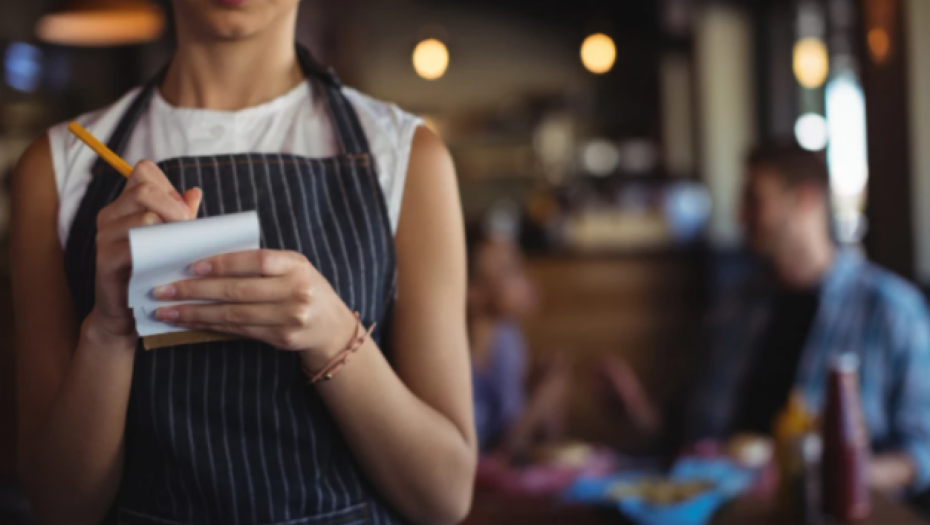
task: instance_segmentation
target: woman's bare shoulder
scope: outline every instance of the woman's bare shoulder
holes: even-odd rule
[[[15,174],[21,176],[27,176],[31,172],[38,169],[49,171],[52,169],[51,155],[51,148],[47,131],[37,138],[25,149],[18,162],[15,170]]]
[[[20,334],[18,347],[24,351],[39,348],[57,348],[66,355],[71,352],[68,344],[74,337],[74,317],[65,276],[63,251],[57,235],[58,200],[48,136],[44,133],[26,149],[19,161],[13,175],[12,215],[10,244],[11,248],[11,268],[14,304],[17,310],[16,319]]]
[[[21,214],[32,215],[47,208],[47,204],[57,205],[57,192],[55,183],[50,141],[47,133],[44,133],[29,145],[21,156],[14,170],[12,179],[14,226],[16,225],[16,217]]]

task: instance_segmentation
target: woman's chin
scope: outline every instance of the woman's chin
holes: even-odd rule
[[[261,31],[262,25],[255,22],[254,17],[242,16],[235,16],[237,13],[229,13],[211,21],[202,28],[212,39],[223,41],[229,41],[245,39]]]
[[[292,11],[298,3],[294,0],[284,0],[272,2],[257,2],[253,0],[208,0],[204,2],[195,2],[188,0],[184,2],[178,2],[177,6],[179,18],[188,18],[183,25],[179,19],[179,30],[184,26],[191,32],[198,33],[203,37],[224,41],[244,39],[268,29],[273,29],[291,20],[286,15]]]

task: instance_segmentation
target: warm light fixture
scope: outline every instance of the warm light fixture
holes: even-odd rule
[[[156,39],[162,34],[165,24],[164,12],[156,5],[146,0],[73,0],[65,5],[63,9],[55,11],[42,17],[36,27],[38,38],[46,42],[63,45],[86,46],[112,46],[144,43]]]
[[[420,42],[414,50],[412,59],[415,70],[419,76],[427,80],[436,80],[444,75],[449,65],[449,55],[447,47],[440,41],[436,39],[428,39]]]
[[[800,40],[795,44],[793,54],[793,69],[797,80],[804,87],[810,89],[817,89],[823,85],[829,73],[829,60],[826,46],[820,38],[808,37]]]
[[[899,31],[897,15],[899,11],[900,0],[865,0],[864,4],[863,21],[867,31],[867,47],[872,60],[879,65],[886,63],[894,52],[894,46],[895,38]]]
[[[869,30],[867,40],[870,53],[874,61],[879,64],[884,63],[888,58],[890,54],[890,40],[888,32],[883,28],[874,28]]]
[[[604,74],[611,70],[616,59],[616,47],[613,40],[609,36],[599,33],[588,36],[584,41],[581,48],[581,57],[583,65],[591,72],[597,74]]]

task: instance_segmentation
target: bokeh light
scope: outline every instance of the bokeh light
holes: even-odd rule
[[[21,42],[13,42],[7,48],[4,55],[4,75],[6,83],[15,89],[25,92],[32,92],[36,90],[41,80],[42,66],[42,52],[37,47]]]
[[[809,37],[799,40],[795,45],[793,53],[793,68],[797,81],[804,87],[810,89],[817,89],[823,85],[829,73],[829,60],[826,46],[823,41],[818,38]]]
[[[798,144],[805,149],[812,151],[822,151],[827,145],[829,136],[827,120],[823,116],[813,113],[808,113],[800,117],[796,122],[794,131]]]
[[[876,63],[881,64],[885,62],[890,54],[890,40],[888,32],[882,28],[873,28],[868,33],[868,48],[873,59]]]
[[[584,41],[581,48],[581,58],[584,65],[590,72],[597,74],[603,74],[609,72],[612,68],[616,59],[616,47],[613,40],[609,36],[599,33],[588,36]]]
[[[94,46],[112,46],[144,43],[157,39],[163,32],[165,25],[164,13],[157,5],[143,0],[127,0],[116,6],[101,8],[55,12],[42,17],[36,27],[36,33],[42,41],[61,45]]]
[[[445,73],[448,67],[450,59],[447,47],[441,41],[434,39],[427,39],[419,43],[414,50],[412,59],[415,70],[419,76],[427,80],[435,80],[441,78]]]
[[[620,163],[620,153],[616,145],[612,142],[606,139],[595,139],[584,145],[582,152],[582,164],[586,172],[592,175],[601,177],[609,175],[616,171]]]
[[[861,86],[853,74],[848,73],[831,80],[826,89],[826,112],[830,138],[827,158],[830,167],[832,187],[835,194],[840,197],[856,197],[864,193],[869,175],[868,166],[865,100]]]

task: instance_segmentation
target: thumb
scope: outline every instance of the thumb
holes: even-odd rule
[[[183,198],[190,210],[190,218],[192,219],[196,218],[202,201],[203,195],[201,189],[196,187],[190,189],[184,193]]]

